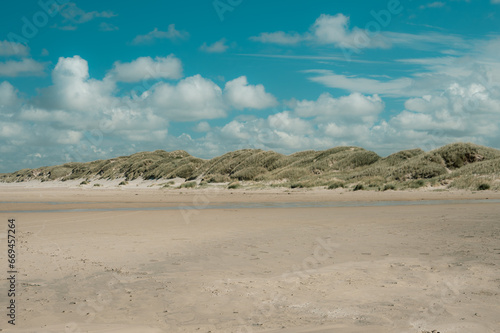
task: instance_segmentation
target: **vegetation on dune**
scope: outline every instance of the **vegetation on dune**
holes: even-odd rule
[[[195,188],[197,185],[198,184],[194,181],[190,181],[192,182],[186,182],[181,184],[180,188]]]
[[[227,153],[209,160],[196,158],[181,150],[170,152],[159,150],[152,152],[143,152],[115,158],[84,163],[71,162],[63,165],[21,170],[8,174],[0,174],[0,182],[19,182],[31,180],[49,181],[82,179],[81,185],[89,184],[91,180],[125,178],[119,185],[125,185],[128,181],[140,178],[150,180],[182,178],[187,181],[179,187],[190,188],[208,186],[213,183],[225,183],[228,188],[237,188],[249,184],[260,183],[269,186],[277,186],[293,188],[306,188],[320,186],[330,189],[343,188],[354,190],[378,190],[415,189],[427,186],[435,186],[473,190],[500,189],[500,150],[467,143],[454,143],[428,152],[418,149],[404,150],[382,158],[375,153],[358,147],[337,147],[322,151],[309,150],[288,155],[257,149],[245,149]]]

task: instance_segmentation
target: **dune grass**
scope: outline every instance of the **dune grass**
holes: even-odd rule
[[[242,181],[269,186],[295,188],[307,188],[321,186],[329,189],[344,188],[352,190],[383,190],[414,189],[432,186],[474,190],[483,189],[499,190],[500,184],[500,150],[468,143],[454,143],[428,152],[418,149],[404,150],[382,158],[375,153],[358,147],[337,147],[322,151],[309,150],[287,155],[256,149],[245,149],[227,153],[209,160],[196,158],[181,150],[170,152],[159,150],[152,152],[142,152],[127,156],[84,163],[71,162],[62,165],[20,170],[9,174],[0,174],[0,182],[21,182],[31,180],[49,181],[56,180],[66,181],[76,179],[125,179],[120,185],[138,178],[151,180],[181,178],[187,181],[179,186],[184,189],[197,187],[195,180],[207,187],[209,183],[224,183],[228,186],[237,186]]]

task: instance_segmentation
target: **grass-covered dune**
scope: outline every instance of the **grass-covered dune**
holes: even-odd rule
[[[275,186],[298,188],[324,186],[331,189],[345,187],[357,190],[366,189],[382,190],[427,187],[432,186],[465,189],[491,189],[498,190],[500,186],[500,150],[468,143],[454,143],[428,152],[418,149],[401,151],[383,158],[373,152],[357,147],[338,147],[322,151],[305,151],[287,155],[256,149],[245,149],[227,153],[209,160],[194,157],[183,151],[166,152],[161,150],[84,163],[67,163],[62,165],[20,170],[9,174],[0,174],[0,182],[20,182],[32,180],[50,181],[55,180],[65,181],[75,179],[87,180],[92,179],[118,179],[133,180],[139,178],[151,180],[182,178],[191,183],[189,187],[205,186],[211,183],[231,183],[233,189],[241,184]]]

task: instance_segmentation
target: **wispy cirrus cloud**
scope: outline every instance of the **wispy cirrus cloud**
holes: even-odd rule
[[[422,5],[419,7],[420,9],[435,8],[441,8],[445,6],[445,3],[440,1],[436,1],[436,2],[429,3],[424,5]]]
[[[385,48],[389,46],[384,40],[378,37],[377,38],[369,37],[370,34],[365,30],[355,27],[351,29],[349,17],[340,13],[335,15],[322,14],[314,23],[310,28],[309,31],[304,33],[279,31],[275,32],[264,32],[257,36],[250,37],[250,40],[263,43],[286,45],[295,45],[306,42],[323,45],[331,45],[348,49],[355,48]]]
[[[264,32],[257,36],[249,37],[253,41],[268,44],[273,44],[285,46],[294,46],[306,43],[313,46],[321,46],[330,45],[334,47],[348,50],[373,49],[386,49],[394,47],[401,47],[413,49],[426,50],[437,48],[441,48],[445,45],[450,48],[469,49],[469,42],[462,37],[457,35],[438,33],[428,33],[416,34],[386,31],[372,32],[368,30],[369,24],[364,28],[350,26],[350,17],[340,13],[335,15],[322,14],[314,23],[307,32],[302,33],[296,32],[285,32],[281,31],[273,32]],[[434,6],[438,6],[438,2],[430,5]],[[378,22],[374,19],[370,23]]]
[[[414,96],[418,95],[418,92],[413,91],[414,80],[408,77],[384,80],[380,80],[353,75],[349,76],[345,75],[337,74],[329,70],[308,70],[302,72],[315,75],[309,77],[310,81],[316,82],[328,87],[346,90],[352,92],[356,92],[372,94],[380,94],[390,96]]]
[[[111,18],[117,16],[117,14],[111,11],[90,11],[88,12],[80,8],[73,2],[68,2],[61,6],[59,10],[60,14],[63,18],[62,23],[52,25],[52,28],[69,31],[76,30],[78,25],[91,21],[97,18],[101,18],[106,19]]]
[[[101,31],[118,31],[119,29],[118,27],[112,24],[106,22],[102,22],[101,24],[100,22],[99,29]]]
[[[250,40],[263,43],[277,44],[286,45],[296,45],[303,41],[310,39],[310,37],[294,32],[287,33],[282,31],[275,32],[269,33],[266,32],[262,33],[258,36],[254,36],[250,37]]]
[[[60,10],[61,15],[63,16],[65,21],[70,22],[76,24],[81,24],[92,20],[96,18],[110,18],[118,15],[111,11],[93,11],[87,12],[80,8],[73,2],[69,2],[64,5]]]

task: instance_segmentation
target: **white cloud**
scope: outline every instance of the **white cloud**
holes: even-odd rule
[[[223,38],[222,39],[210,45],[206,44],[208,43],[203,43],[200,48],[200,50],[201,50],[208,53],[224,53],[229,47],[230,46],[226,45],[226,40],[227,39]]]
[[[447,48],[470,49],[470,43],[459,36],[448,34],[432,33],[418,34],[402,33],[387,31],[384,30],[385,22],[381,22],[379,17],[373,16],[363,28],[350,26],[350,17],[340,13],[335,15],[321,14],[311,26],[308,31],[303,33],[291,32],[287,33],[282,31],[272,32],[264,32],[257,36],[250,37],[251,40],[263,43],[269,43],[281,45],[295,45],[306,42],[310,45],[330,45],[342,49],[346,57],[351,58],[350,52],[359,53],[364,49],[371,48],[389,48],[395,45],[406,48],[412,48],[422,50],[427,50],[439,47],[441,50],[445,44]],[[438,6],[437,2],[431,6]]]
[[[256,36],[250,37],[251,40],[264,43],[270,43],[284,45],[295,45],[304,42],[312,42],[318,44],[327,44],[346,49],[383,48],[389,48],[390,42],[383,37],[382,34],[376,34],[357,27],[350,28],[349,17],[340,13],[335,15],[322,14],[314,23],[310,28],[309,31],[302,34],[295,32],[288,33],[280,31],[270,33],[266,32]]]
[[[433,8],[441,8],[445,6],[445,3],[440,1],[436,1],[436,2],[429,3],[424,5],[422,5],[419,7],[420,9]]]
[[[279,44],[284,45],[294,45],[308,39],[308,38],[299,34],[295,32],[291,33],[287,33],[282,31],[270,33],[262,33],[258,36],[254,36],[250,37],[250,41],[251,40],[263,43]]]
[[[285,112],[278,113],[271,115],[267,118],[267,122],[270,127],[280,131],[297,134],[309,134],[313,132],[313,128],[312,124],[305,120],[298,117],[293,117],[289,111],[283,111]]]
[[[199,132],[208,132],[211,128],[211,127],[209,123],[205,121],[203,121],[199,123],[194,127],[194,131]]]
[[[219,128],[215,128],[204,137],[198,141],[190,142],[190,146],[201,153],[209,152],[213,155],[217,155],[229,150],[233,150],[246,148],[271,149],[284,153],[289,153],[314,147],[316,149],[325,149],[333,146],[335,143],[332,139],[319,132],[314,130],[311,125],[304,120],[293,116],[288,112],[282,112],[268,117],[267,119],[256,119],[244,121],[233,120],[224,126]]]
[[[18,108],[21,103],[21,99],[18,96],[18,92],[9,82],[5,81],[0,84],[0,113],[13,113]]]
[[[333,73],[332,71],[320,71],[313,70],[304,72],[309,73],[316,73],[317,75],[309,78],[311,81],[323,84],[328,87],[343,89],[353,92],[357,92],[371,94],[380,94],[394,96],[415,96],[419,94],[419,92],[415,91],[414,80],[407,78],[399,78],[385,81],[361,77],[341,75]]]
[[[328,93],[324,93],[315,101],[304,100],[300,101],[292,100],[289,104],[297,115],[301,117],[308,118],[313,117],[318,123],[332,122],[352,124],[355,123],[367,123],[372,124],[377,120],[378,116],[383,110],[385,106],[379,95],[365,96],[359,93],[353,93],[347,96],[343,96],[338,98],[334,98]]]
[[[114,63],[113,68],[108,74],[108,77],[116,81],[127,82],[137,82],[145,80],[158,79],[178,79],[182,77],[183,68],[182,67],[182,63],[178,58],[173,55],[170,55],[166,57],[157,57],[153,59],[150,57],[141,57],[129,63],[122,63],[118,61]]]
[[[349,17],[339,14],[333,16],[322,14],[316,21],[312,27],[311,30],[317,42],[323,44],[332,44],[344,48],[350,49],[373,48],[386,48],[390,45],[386,42],[384,42],[378,35],[378,38],[373,38],[372,34],[366,30],[355,27],[351,30],[349,28]]]
[[[388,31],[380,34],[393,45],[405,48],[410,48],[420,50],[442,50],[442,47],[454,49],[457,51],[466,50],[466,51],[471,49],[471,43],[460,36],[451,34],[435,33],[416,34],[393,32]]]
[[[29,48],[23,44],[17,43],[4,40],[5,41],[0,41],[0,56],[28,56],[29,54]]]
[[[30,58],[25,58],[19,61],[11,60],[3,62],[0,62],[0,76],[14,77],[21,76],[38,76],[43,74],[44,69],[44,65]]]
[[[100,12],[96,11],[86,12],[78,7],[74,2],[68,2],[61,7],[60,12],[63,17],[64,17],[65,21],[73,23],[78,24],[84,23],[92,20],[96,18],[110,18],[118,15],[110,11],[104,11]]]
[[[241,123],[235,120],[233,120],[220,129],[220,133],[223,138],[230,140],[235,140],[239,141],[246,140],[244,141],[249,140],[252,136],[246,128],[244,123]]]
[[[53,28],[58,29],[64,31],[73,31],[77,30],[78,27],[75,25],[70,25],[72,24],[67,25],[63,25],[63,26],[56,24],[55,24],[50,27]]]
[[[119,29],[118,27],[110,23],[105,22],[101,22],[99,26],[99,30],[102,31],[108,31],[106,32],[113,31],[118,31]]]
[[[82,133],[78,131],[70,130],[66,130],[68,131],[61,131],[56,134],[58,134],[55,139],[55,142],[62,145],[77,144],[83,137],[83,133]]]
[[[414,99],[410,100],[405,104],[407,109],[391,119],[390,124],[401,130],[409,130],[429,132],[432,131],[439,131],[444,137],[451,138],[460,138],[469,136],[495,137],[500,129],[498,123],[491,121],[495,117],[500,117],[500,99],[492,99],[488,92],[481,86],[473,84],[467,87],[464,87],[454,83],[442,96],[437,97],[431,96],[427,96],[420,99]]]
[[[175,121],[195,121],[203,119],[212,119],[226,116],[227,109],[223,100],[221,88],[211,81],[202,77],[201,75],[196,75],[184,79],[175,85],[164,83],[155,86],[153,93],[148,98],[149,102],[152,107],[157,108],[167,119]]]
[[[258,109],[263,109],[277,105],[276,97],[266,92],[264,86],[260,84],[256,85],[249,85],[246,76],[242,76],[238,78],[228,82],[225,84],[224,92],[226,99],[230,105],[239,110],[247,108]]]
[[[40,98],[40,104],[43,108],[51,110],[60,110],[88,112],[87,116],[91,113],[97,113],[104,109],[109,107],[112,103],[111,93],[115,88],[114,82],[108,80],[100,81],[89,78],[88,65],[87,61],[78,56],[68,58],[60,58],[52,73],[53,86],[44,89]]]
[[[22,125],[14,122],[8,122],[2,121],[0,124],[0,138],[11,138],[18,137],[20,133],[24,133]]]
[[[171,40],[186,39],[190,36],[186,31],[180,31],[175,28],[175,24],[170,24],[167,31],[161,31],[156,28],[152,31],[145,35],[140,35],[136,36],[132,42],[132,44],[148,44],[153,42],[157,39],[167,39]]]

